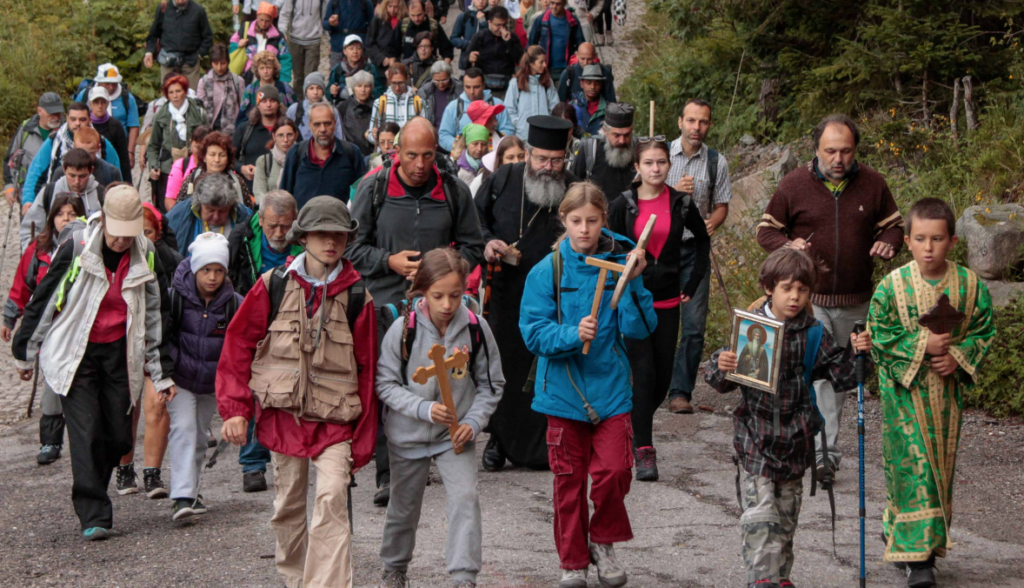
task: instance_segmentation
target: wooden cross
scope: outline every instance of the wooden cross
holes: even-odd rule
[[[585,260],[586,264],[600,268],[590,316],[595,319],[597,318],[601,300],[603,296],[608,271],[624,272],[626,267],[622,265],[610,262],[594,257],[587,257]],[[588,354],[591,346],[591,341],[586,341],[582,351],[583,354]]]
[[[926,327],[933,333],[941,335],[949,333],[958,326],[965,320],[966,315],[952,306],[947,295],[943,293],[939,297],[934,307],[925,314],[920,316],[918,320],[919,325]]]
[[[620,300],[629,281],[629,276],[633,271],[638,261],[638,257],[633,257],[628,260],[624,270],[620,277],[613,294],[610,304],[611,309],[616,309]],[[636,248],[645,251],[649,241],[657,219],[657,215],[650,215],[638,240]],[[652,103],[652,114],[653,112],[653,101]]]
[[[414,372],[412,380],[418,384],[425,385],[431,377],[437,377],[443,403],[450,413],[457,416],[456,410],[448,377],[448,371],[455,368],[465,368],[468,364],[469,356],[460,349],[456,349],[451,357],[445,358],[446,351],[444,346],[435,343],[429,350],[428,357],[434,361],[434,367],[420,367]],[[454,438],[459,427],[458,421],[449,426],[449,432],[453,442],[454,454],[462,454],[465,445],[454,445]]]

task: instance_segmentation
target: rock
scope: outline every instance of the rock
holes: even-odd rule
[[[1024,282],[1009,282],[997,280],[989,280],[981,279],[989,291],[994,306],[999,307],[1003,307],[1008,306],[1013,299],[1024,298]]]
[[[733,196],[730,202],[726,226],[750,229],[757,221],[766,207],[775,188],[782,177],[795,169],[798,164],[797,158],[791,149],[787,148],[782,153],[777,161],[771,165],[757,172],[747,175],[732,182],[732,190]]]
[[[747,147],[751,147],[756,145],[757,143],[756,139],[750,134],[744,134],[738,141],[740,145]]]
[[[786,148],[782,153],[774,164],[768,168],[773,175],[776,182],[780,180],[787,174],[797,167],[798,163],[796,156],[791,149]]]
[[[1024,206],[1017,204],[1002,204],[987,206],[972,206],[967,209],[957,223],[957,234],[966,242],[968,249],[968,266],[981,277],[989,279],[1001,279],[1008,269],[1018,266],[1024,261]]]

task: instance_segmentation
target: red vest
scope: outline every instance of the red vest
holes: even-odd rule
[[[112,343],[126,336],[128,308],[122,294],[123,283],[128,271],[130,263],[130,252],[126,252],[122,257],[115,274],[105,269],[110,286],[100,305],[89,336],[89,343]]]

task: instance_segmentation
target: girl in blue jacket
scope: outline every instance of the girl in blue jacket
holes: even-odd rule
[[[624,265],[631,255],[639,258],[630,278],[638,278],[646,265],[643,252],[633,250],[634,243],[605,229],[608,207],[604,194],[591,182],[575,183],[566,194],[558,210],[567,232],[556,244],[554,253],[531,269],[522,299],[520,325],[525,344],[538,358],[532,408],[548,417],[547,440],[550,466],[554,476],[554,532],[562,570],[561,588],[585,588],[589,563],[595,563],[602,584],[621,587],[627,580],[625,571],[616,563],[612,543],[630,540],[633,536],[624,501],[630,486],[633,461],[631,420],[632,394],[630,370],[623,337],[645,339],[658,326],[651,296],[639,278],[631,280],[616,310],[610,309],[610,301],[618,275],[608,273],[597,319],[589,317],[600,268],[584,263],[588,256]],[[594,504],[594,515],[589,516],[586,494],[588,472],[592,480],[590,497]],[[591,342],[589,354],[583,354],[584,343]]]

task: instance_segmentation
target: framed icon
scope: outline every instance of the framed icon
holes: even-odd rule
[[[740,384],[772,393],[776,393],[781,367],[781,360],[784,332],[784,322],[734,308],[733,317],[733,325],[730,349],[736,350],[738,362],[736,371],[729,373],[726,379]]]

